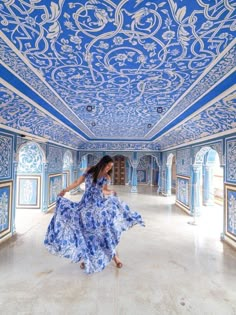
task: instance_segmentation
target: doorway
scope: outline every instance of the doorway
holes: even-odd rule
[[[126,163],[126,159],[125,157],[121,155],[118,155],[114,157],[114,167],[113,184],[116,185],[125,185],[125,181],[126,173],[125,175]]]

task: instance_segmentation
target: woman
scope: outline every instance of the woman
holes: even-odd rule
[[[73,183],[59,193],[57,200],[55,213],[49,225],[44,243],[51,253],[68,258],[75,262],[81,261],[81,267],[87,273],[102,271],[113,258],[117,267],[121,268],[122,264],[115,252],[115,249],[119,242],[121,233],[138,223],[144,226],[141,216],[135,212],[131,212],[128,205],[118,199],[114,190],[107,189],[110,178],[113,165],[113,159],[109,156],[104,156],[96,165],[86,170],[86,172]],[[85,192],[80,202],[73,202],[63,197],[65,193],[85,182]]]

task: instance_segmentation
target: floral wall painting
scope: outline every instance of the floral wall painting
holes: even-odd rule
[[[9,182],[4,182],[0,183],[0,239],[5,236],[11,232],[12,210],[12,181],[7,181]]]
[[[39,176],[18,176],[17,179],[17,208],[21,208],[28,209],[26,208],[33,209],[39,209],[41,205],[40,201],[41,199],[41,177]]]
[[[55,206],[53,205],[55,204],[57,197],[58,193],[61,191],[62,187],[62,174],[52,174],[50,175],[49,176],[49,201],[48,203],[49,207]]]
[[[236,186],[226,185],[225,186],[225,208],[224,206],[225,212],[225,221],[226,235],[232,239],[232,240],[236,241]]]
[[[190,195],[189,186],[189,178],[187,177],[181,176],[177,176],[177,202],[179,203],[186,208],[189,209],[189,193]]]

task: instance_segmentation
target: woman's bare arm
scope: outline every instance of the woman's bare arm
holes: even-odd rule
[[[116,192],[113,190],[108,189],[108,185],[106,183],[103,187],[103,194],[106,195],[116,195]]]
[[[59,195],[60,196],[64,196],[66,192],[68,192],[81,184],[85,181],[85,176],[83,175],[81,176],[71,184],[60,192]]]

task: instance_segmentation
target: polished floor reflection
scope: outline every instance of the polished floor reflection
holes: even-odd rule
[[[78,264],[71,263],[67,260],[53,256],[47,252],[43,245],[44,234],[53,213],[43,214],[34,210],[29,211],[23,210],[17,211],[16,227],[18,232],[14,238],[0,245],[0,314],[9,315],[15,314],[90,315],[142,315],[146,314],[175,315],[191,314],[202,315],[236,315],[236,251],[220,241],[220,233],[214,229],[214,215],[208,215],[207,221],[202,218],[198,221],[196,226],[187,223],[193,219],[174,205],[174,197],[167,198],[160,196],[155,192],[155,188],[145,187],[139,187],[139,194],[130,194],[127,186],[116,186],[117,190],[121,199],[125,200],[133,210],[139,211],[142,215],[146,224],[145,228],[138,226],[123,234],[118,251],[124,265],[122,269],[117,269],[112,262],[103,272],[91,275],[84,275]],[[82,194],[69,197],[74,200],[79,200]],[[213,208],[208,212],[214,213]]]

